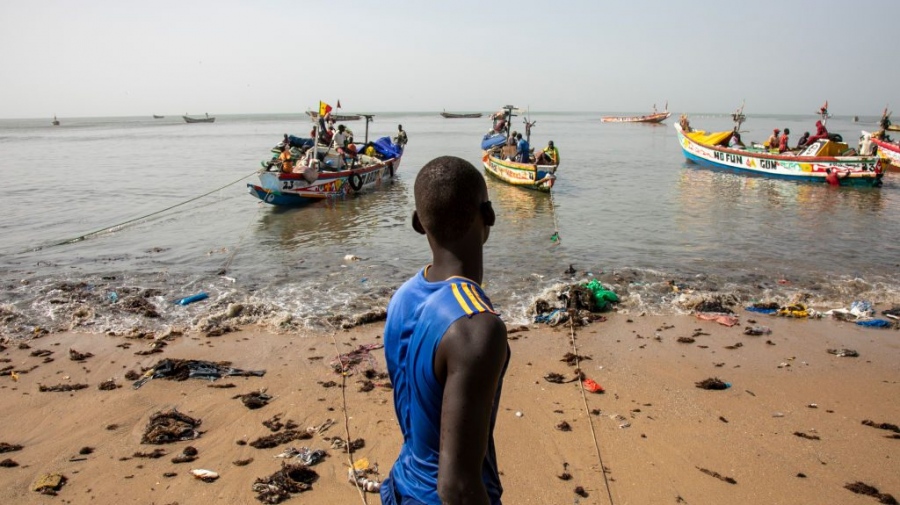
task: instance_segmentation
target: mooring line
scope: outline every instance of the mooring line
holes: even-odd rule
[[[584,408],[589,424],[598,460],[600,464],[600,469],[603,476],[606,489],[610,505],[614,505],[613,499],[601,452],[586,398],[586,395],[583,378],[579,382]],[[580,358],[576,344],[574,324],[575,311],[571,311],[569,315],[570,336],[575,360],[576,369],[580,371]]]
[[[40,246],[25,250],[19,253],[34,252],[49,248],[56,247],[82,241],[89,237],[113,230],[135,222],[140,221],[197,200],[235,184],[259,172],[255,171],[229,183],[208,192],[179,203],[145,215],[127,220],[123,222],[79,235],[79,236]]]
[[[346,384],[347,370],[346,365],[337,346],[335,336],[337,329],[333,327],[331,338],[338,360],[341,366],[341,376],[342,380],[341,385],[342,405],[343,411],[345,432],[347,439],[347,446],[348,460],[353,477],[352,482],[357,489],[364,505],[367,505],[366,493],[356,477],[353,459],[353,450],[351,446],[351,437],[349,425],[349,420],[346,396]]]

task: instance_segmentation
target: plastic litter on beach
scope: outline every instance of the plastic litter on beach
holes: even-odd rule
[[[723,381],[716,377],[717,378],[708,378],[702,381],[696,382],[695,385],[698,388],[709,390],[724,390],[730,388],[731,384]]]
[[[753,326],[751,327],[749,326],[744,328],[744,335],[758,336],[771,334],[772,333],[771,329],[765,326]]]
[[[695,314],[698,319],[712,321],[727,327],[732,327],[738,324],[738,317],[732,314],[720,313],[699,312]]]
[[[44,474],[39,477],[32,487],[32,490],[41,494],[55,496],[68,479],[64,475],[56,473],[51,473],[47,474]]]
[[[179,305],[185,306],[190,304],[196,302],[206,299],[210,296],[205,292],[199,292],[197,294],[182,298],[174,302]]]
[[[283,463],[281,469],[264,478],[257,478],[252,487],[252,491],[257,493],[257,500],[270,504],[276,504],[288,499],[294,494],[300,493],[311,489],[311,484],[318,479],[318,474],[307,466],[302,464]]]
[[[859,357],[859,353],[856,350],[844,348],[845,349],[827,349],[827,352],[838,357]]]
[[[196,478],[205,482],[213,482],[219,478],[219,474],[213,471],[205,469],[193,469],[189,472]]]
[[[348,468],[348,481],[352,484],[359,487],[367,492],[376,493],[380,492],[381,483],[377,478],[378,471],[376,467],[370,467],[369,463],[367,458],[362,458],[353,463],[352,467]]]
[[[265,370],[249,371],[230,367],[231,362],[214,362],[197,360],[163,359],[156,364],[139,379],[132,384],[136,390],[150,380],[156,378],[161,378],[179,381],[195,378],[214,380],[227,376],[252,376],[261,377],[265,375]]]
[[[591,379],[585,378],[582,383],[585,390],[592,393],[604,393],[605,391],[603,387],[598,383]]]

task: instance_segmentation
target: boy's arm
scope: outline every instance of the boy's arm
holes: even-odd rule
[[[438,493],[444,504],[488,504],[489,500],[482,478],[482,468],[488,445],[493,403],[501,374],[507,358],[506,326],[495,314],[481,313],[469,318],[462,318],[451,325],[442,339],[435,356],[435,372],[438,379],[444,382],[441,424],[441,439],[438,480]]]

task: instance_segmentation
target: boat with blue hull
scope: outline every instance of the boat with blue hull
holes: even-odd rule
[[[859,156],[844,143],[826,139],[818,140],[796,152],[780,153],[757,146],[743,147],[728,147],[735,131],[712,132],[690,129],[686,132],[682,123],[674,124],[680,146],[687,160],[702,166],[750,175],[798,181],[825,183],[829,171],[835,171],[843,176],[840,180],[840,186],[880,187],[884,173],[881,160],[874,156]]]

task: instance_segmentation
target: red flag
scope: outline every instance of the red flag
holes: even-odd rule
[[[329,113],[332,109],[332,107],[324,102],[320,101],[319,109],[318,113],[320,117],[324,116]]]
[[[336,108],[339,109],[341,108],[340,100],[337,100],[337,103]]]

